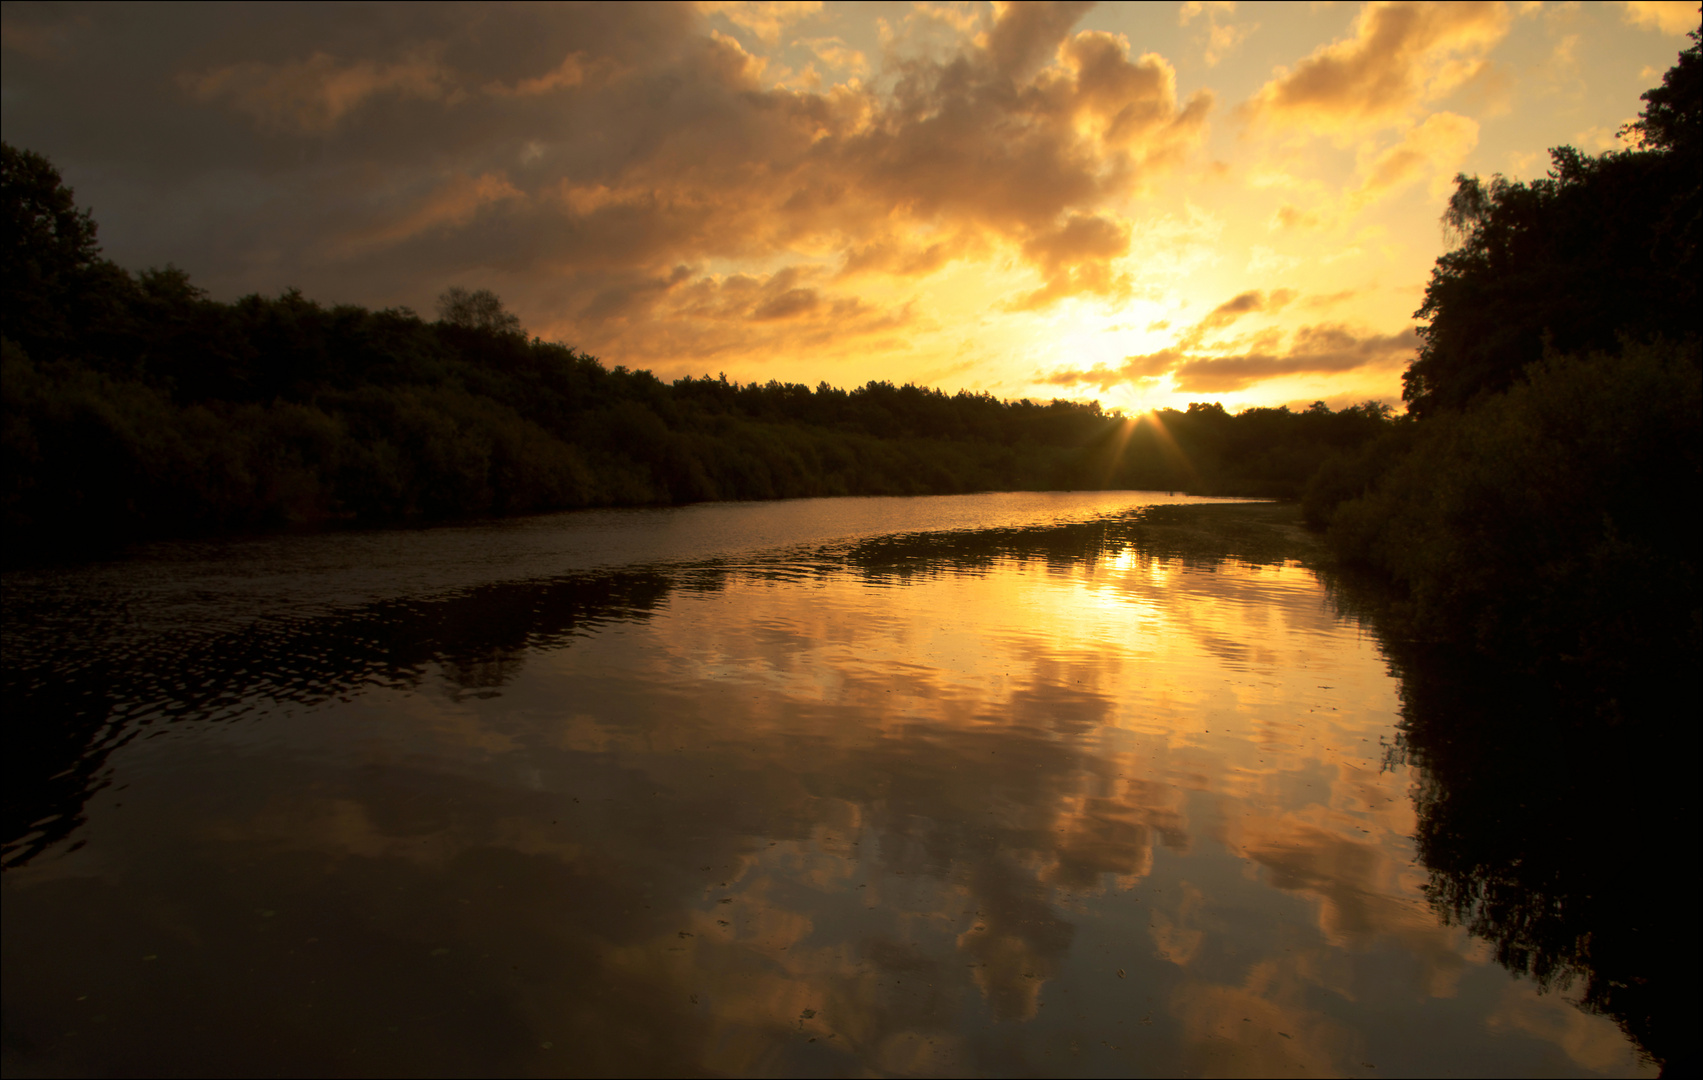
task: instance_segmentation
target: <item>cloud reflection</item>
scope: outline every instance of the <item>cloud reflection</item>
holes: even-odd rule
[[[1055,1071],[1058,1054],[1097,1053],[1095,1070],[1129,1070],[1138,1059],[1193,1070],[1345,1071],[1385,1030],[1351,1009],[1366,996],[1419,1010],[1476,964],[1459,935],[1426,918],[1411,874],[1406,777],[1377,771],[1397,701],[1381,654],[1330,610],[1313,574],[1293,559],[1214,557],[1137,517],[1056,528],[890,538],[765,559],[503,586],[268,625],[179,656],[166,650],[100,690],[110,699],[206,684],[176,715],[211,719],[234,696],[257,721],[185,725],[124,747],[112,775],[128,787],[93,794],[83,850],[8,873],[8,925],[61,928],[8,946],[8,977],[130,996],[125,1025],[77,1049],[90,1069],[190,1000],[213,1031],[202,1060],[235,1063],[273,1017],[291,1017],[282,1066],[349,1072],[348,1046],[391,1063],[528,1071],[654,1068],[667,1072],[940,1071]],[[48,943],[99,922],[120,955],[171,957],[151,998]],[[271,973],[264,985],[230,984],[227,955]]]

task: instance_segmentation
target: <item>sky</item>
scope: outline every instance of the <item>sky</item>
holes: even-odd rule
[[[689,374],[853,387],[875,379],[1029,399],[1093,399],[1126,412],[1215,400],[1229,408],[1400,400],[1400,375],[1416,349],[1412,317],[1445,239],[1439,219],[1456,173],[1540,178],[1553,145],[1608,151],[1700,23],[1697,3],[981,4],[977,3],[383,4],[4,4],[0,109],[5,141],[50,157],[97,221],[106,256],[131,269],[176,264],[219,300],[296,288],[319,302],[410,307],[429,317],[446,287],[491,288],[534,334],[667,379]]]

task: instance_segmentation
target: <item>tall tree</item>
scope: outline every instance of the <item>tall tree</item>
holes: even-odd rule
[[[3,296],[0,300],[0,332],[17,341],[34,344],[43,339],[62,339],[71,331],[70,310],[88,286],[101,260],[94,222],[88,211],[76,208],[72,193],[50,161],[38,154],[0,142],[0,250],[4,251]]]
[[[1629,130],[1640,137],[1643,147],[1591,157],[1567,146],[1553,150],[1549,176],[1528,183],[1461,175],[1442,222],[1459,244],[1438,260],[1417,317],[1423,347],[1404,377],[1404,397],[1413,413],[1423,416],[1460,408],[1483,394],[1504,391],[1550,348],[1567,353],[1615,349],[1620,337],[1680,339],[1695,333],[1700,134],[1703,130],[1703,86],[1697,34],[1659,87],[1645,93],[1646,108]]]

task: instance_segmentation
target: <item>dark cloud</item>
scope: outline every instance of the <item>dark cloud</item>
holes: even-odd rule
[[[1207,330],[1229,325],[1247,314],[1260,311],[1278,311],[1295,298],[1295,291],[1287,289],[1278,289],[1268,294],[1255,290],[1242,293],[1221,304],[1205,317],[1196,327],[1196,336]]]
[[[1196,358],[1181,362],[1171,371],[1177,389],[1184,392],[1232,392],[1263,380],[1288,375],[1337,373],[1369,366],[1392,366],[1410,359],[1419,342],[1411,327],[1397,334],[1360,336],[1340,325],[1306,326],[1296,332],[1287,351],[1279,353],[1252,352],[1240,355]]]
[[[344,64],[325,52],[316,52],[304,60],[277,65],[248,62],[197,73],[182,73],[177,82],[193,97],[203,101],[223,101],[272,129],[315,134],[330,131],[342,117],[376,96],[460,103],[466,96],[453,86],[453,76],[440,61],[441,48],[429,48],[387,64],[364,60]]]
[[[1326,294],[1309,296],[1302,302],[1305,308],[1317,310],[1337,305],[1362,294],[1364,290],[1354,289],[1348,289]]]
[[[1049,60],[1077,20],[1095,5],[1092,1],[1066,0],[1068,2],[1012,4],[995,21],[989,35],[988,52],[994,68],[1002,76],[1014,82],[1021,82]]]
[[[1095,385],[1104,393],[1117,386],[1155,380],[1169,372],[1184,360],[1184,352],[1173,348],[1153,353],[1126,357],[1123,364],[1116,366],[1099,365],[1086,369],[1063,370],[1036,376],[1036,381],[1059,386]]]
[[[1042,306],[1072,294],[1122,295],[1129,283],[1112,265],[1128,248],[1128,230],[1105,213],[1150,172],[1170,166],[1200,142],[1213,101],[1208,93],[1179,102],[1169,64],[1105,33],[1070,33],[1082,5],[1016,4],[995,14],[984,36],[943,57],[895,60],[883,93],[859,83],[810,92],[765,85],[762,64],[687,5],[436,5],[6,8],[4,112],[7,141],[49,154],[100,219],[109,255],[130,266],[177,262],[222,296],[296,286],[324,299],[427,307],[449,282],[486,284],[503,294],[534,329],[639,363],[667,363],[688,328],[663,326],[692,283],[716,297],[741,293],[728,267],[838,266],[839,276],[797,285],[745,308],[750,347],[759,348],[779,326],[828,328],[849,309],[860,313],[837,331],[884,333],[909,314],[872,317],[847,287],[858,274],[927,275],[957,259],[1014,249],[1045,283],[1020,306]]]

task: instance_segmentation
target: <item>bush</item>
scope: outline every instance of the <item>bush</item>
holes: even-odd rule
[[[1700,640],[1696,553],[1703,542],[1699,501],[1703,382],[1698,345],[1630,344],[1616,354],[1547,358],[1527,371],[1525,381],[1468,409],[1423,422],[1410,449],[1366,494],[1341,501],[1329,518],[1329,540],[1342,558],[1378,569],[1400,585],[1407,596],[1405,624],[1414,637],[1436,640],[1465,639],[1489,654],[1535,662],[1544,658],[1620,668],[1696,656]],[[1354,461],[1317,480],[1316,505],[1324,505],[1326,487],[1352,487]],[[1372,461],[1379,451],[1369,448],[1360,464]]]

